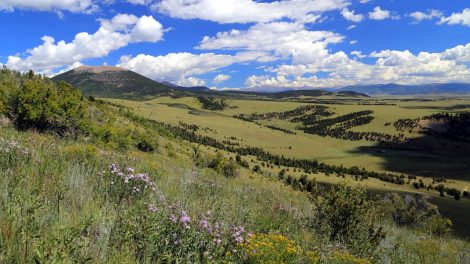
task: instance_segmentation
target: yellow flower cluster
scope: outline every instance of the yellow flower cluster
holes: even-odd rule
[[[247,263],[265,263],[273,264],[305,262],[314,264],[319,263],[354,264],[371,264],[368,260],[355,257],[346,251],[340,251],[336,250],[330,255],[323,258],[315,251],[304,251],[295,244],[296,243],[283,235],[273,234],[253,234],[252,236],[247,238],[244,243],[239,245],[247,258]]]
[[[249,259],[253,262],[260,263],[288,263],[292,260],[296,258],[301,253],[301,249],[291,240],[284,236],[275,234],[253,234],[252,236],[246,239],[245,243],[240,245]]]
[[[358,258],[345,251],[334,251],[331,257],[330,258],[331,261],[334,261],[334,263],[355,264],[370,264],[370,261],[369,261],[365,259]]]

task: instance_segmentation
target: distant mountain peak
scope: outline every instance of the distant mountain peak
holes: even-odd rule
[[[160,95],[172,95],[176,93],[175,88],[155,81],[132,71],[123,68],[110,66],[82,66],[53,77],[52,80],[57,81],[62,80],[67,82],[80,89],[85,95],[89,95],[101,97],[120,98],[133,98],[152,97]]]
[[[90,72],[94,73],[111,72],[127,71],[126,69],[118,67],[112,66],[89,66],[83,65],[85,66],[81,66],[74,69],[71,71],[78,72]]]

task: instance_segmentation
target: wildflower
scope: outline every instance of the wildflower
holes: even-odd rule
[[[170,217],[170,221],[174,222],[172,223],[177,223],[177,217],[176,216],[172,214]]]
[[[235,242],[239,244],[243,243],[244,240],[243,237],[239,236],[235,238]]]
[[[191,219],[187,214],[185,211],[181,211],[181,215],[179,220],[187,230],[188,229],[190,228],[189,224],[191,220]]]
[[[155,205],[151,204],[148,206],[148,210],[153,213],[155,213],[159,211],[159,210]]]

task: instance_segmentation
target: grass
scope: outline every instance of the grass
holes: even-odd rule
[[[118,260],[122,263],[143,262],[136,259],[136,249],[115,245],[113,232],[119,225],[121,215],[127,215],[140,205],[125,203],[117,206],[107,199],[101,187],[99,172],[107,169],[110,163],[126,164],[133,167],[136,171],[149,173],[156,183],[159,193],[188,211],[191,217],[197,218],[199,214],[210,211],[218,221],[240,226],[265,237],[277,237],[281,236],[295,245],[295,250],[316,252],[317,256],[328,255],[331,249],[309,228],[308,219],[314,216],[312,204],[304,193],[293,190],[272,177],[267,177],[242,169],[239,178],[229,179],[209,169],[196,168],[190,161],[191,145],[163,137],[159,138],[160,146],[157,153],[145,153],[133,150],[120,152],[110,149],[97,148],[82,142],[56,139],[55,137],[28,132],[16,132],[13,128],[0,128],[3,142],[13,142],[19,152],[15,152],[10,148],[8,164],[3,154],[0,175],[4,180],[0,185],[0,245],[0,262],[5,263],[15,262],[28,263],[34,259],[47,262],[55,260],[70,262],[90,260],[94,263],[108,263]],[[420,234],[412,235],[415,231],[405,231],[397,228],[385,221],[388,232],[387,240],[381,247],[383,259],[411,259],[417,262],[432,249],[432,259],[441,263],[456,261],[469,245],[465,242],[451,238],[439,238]],[[264,258],[289,259],[298,262],[298,257],[289,250],[287,256],[269,255],[269,249],[263,249]],[[410,236],[425,248],[406,244]],[[398,253],[388,245],[397,244],[403,252]],[[154,203],[156,198],[149,196],[143,201]],[[448,256],[447,252],[457,252],[456,256]],[[434,243],[440,239],[444,244]]]
[[[145,119],[159,117],[186,130],[196,130],[231,145],[260,146],[274,153],[301,155],[296,148],[302,145],[287,146],[285,151],[275,144],[297,142],[297,137],[286,137],[260,124],[244,122],[225,112],[204,111],[193,98],[165,98],[137,103],[120,100],[142,116],[136,116],[122,108],[91,99],[86,101],[78,93],[75,100],[82,102],[84,112],[57,112],[53,126],[66,129],[59,134],[49,126],[39,126],[50,119],[48,115],[27,125],[4,107],[1,111],[10,118],[0,116],[0,257],[0,263],[310,263],[465,263],[470,261],[469,242],[450,235],[450,220],[440,217],[425,200],[383,193],[390,192],[426,194],[424,190],[412,190],[408,184],[400,187],[373,179],[361,181],[336,168],[336,174],[310,173],[306,176],[296,168],[276,167],[254,157],[234,157],[233,153],[191,143],[175,137],[170,131],[179,131]],[[16,78],[28,78],[39,96],[43,96],[41,85],[54,89],[59,88],[38,76],[13,74],[6,69],[1,74]],[[13,109],[16,96],[32,97],[27,86],[11,84],[12,97],[2,98],[2,106]],[[456,215],[464,212],[468,199],[453,203],[447,198],[436,201],[447,207],[445,212]],[[322,141],[300,133],[300,143],[331,146],[332,140]],[[75,128],[63,126],[71,117],[83,121],[82,133],[70,134]],[[46,105],[33,102],[24,105],[33,112],[25,118],[32,117]],[[343,106],[359,100],[340,100],[336,98],[327,102]],[[278,102],[262,102],[270,107],[275,107]],[[195,139],[193,134],[184,134],[189,139]],[[282,168],[288,172],[277,177]],[[466,220],[454,223],[465,226]],[[238,109],[233,100],[231,110]],[[205,138],[204,145],[212,140]],[[456,181],[447,184],[460,184]]]
[[[454,156],[407,150],[391,149],[383,153],[374,149],[375,143],[365,141],[348,141],[305,134],[300,131],[295,135],[290,135],[264,127],[263,124],[274,124],[279,127],[294,130],[296,125],[283,120],[271,120],[261,121],[261,125],[236,119],[233,115],[243,113],[247,114],[291,110],[305,104],[296,102],[259,101],[245,100],[230,100],[229,105],[237,107],[218,112],[201,110],[199,103],[193,98],[180,98],[176,99],[163,97],[145,102],[118,100],[111,101],[132,108],[136,113],[148,118],[175,125],[181,122],[198,125],[202,128],[211,128],[211,130],[199,130],[199,133],[215,138],[221,141],[234,136],[239,144],[246,146],[253,146],[260,147],[270,152],[295,158],[317,159],[330,164],[349,166],[358,166],[377,171],[393,171],[389,164],[397,166],[404,171],[412,171],[419,175],[427,170],[437,169],[456,178],[446,182],[446,186],[457,188],[461,190],[470,190],[470,182],[467,177],[470,169],[464,160],[467,156]],[[356,103],[348,105],[341,104],[329,105],[339,115],[346,114],[354,111],[373,110],[375,119],[371,124],[353,128],[357,131],[375,131],[387,133],[399,133],[391,126],[385,126],[384,123],[392,123],[400,118],[415,118],[435,113],[456,105],[467,104],[470,100],[446,99],[429,102],[413,101],[400,101],[394,100],[385,102],[397,105],[360,105]],[[419,191],[409,186],[399,186],[374,179],[369,179],[358,184],[365,186],[369,189],[388,192],[404,192],[431,195],[436,203],[442,207],[444,215],[451,218],[456,222],[457,230],[466,234],[470,234],[466,221],[461,221],[466,217],[464,212],[470,205],[467,200],[456,202],[441,202],[435,192]],[[330,184],[335,184],[344,180],[333,176],[328,176],[321,174],[311,175],[319,182]],[[185,105],[193,109],[200,109],[204,114],[195,115],[186,109],[182,109],[181,105]],[[432,179],[425,177],[417,177],[427,184],[431,183]],[[276,168],[267,170],[275,175],[281,170]],[[370,147],[372,151],[357,151],[362,147]],[[301,172],[294,173],[291,169],[290,174],[300,177]],[[261,165],[261,162],[250,163],[250,166]],[[426,166],[432,162],[432,169]],[[215,153],[210,147],[207,151]]]
[[[433,169],[449,178],[453,178],[465,180],[470,170],[465,161],[466,157],[456,153],[436,154],[419,151],[403,151],[391,149],[385,153],[381,153],[383,148],[377,148],[377,143],[365,141],[350,141],[332,138],[326,138],[297,131],[297,135],[290,135],[264,127],[263,125],[272,124],[279,127],[293,131],[297,125],[283,120],[272,120],[260,121],[261,125],[232,118],[236,114],[243,114],[291,110],[306,103],[269,101],[235,100],[229,101],[229,104],[237,108],[217,112],[203,111],[196,115],[191,111],[166,105],[170,103],[184,104],[194,109],[201,108],[195,98],[185,98],[173,99],[166,96],[143,103],[139,102],[120,100],[110,100],[129,107],[142,116],[152,119],[175,125],[182,122],[211,128],[215,131],[205,131],[201,133],[220,140],[233,136],[237,138],[241,144],[259,147],[276,154],[297,158],[317,159],[330,164],[349,166],[360,166],[376,171],[393,171],[393,167],[404,172],[411,171],[418,162],[423,166],[430,164],[426,159],[432,160]],[[385,123],[392,123],[401,118],[415,118],[443,111],[442,110],[425,108],[435,104],[439,107],[447,107],[460,104],[464,104],[468,101],[453,99],[434,102],[406,101],[390,101],[396,105],[360,105],[356,103],[348,105],[337,104],[329,106],[339,115],[364,110],[373,110],[375,119],[369,124],[352,129],[361,132],[369,131],[398,134],[393,126],[385,126]],[[413,172],[418,175],[426,168],[419,168]],[[410,134],[405,131],[406,136],[419,137],[418,133]],[[420,109],[409,109],[415,105]],[[370,149],[370,151],[364,151],[363,147]],[[402,158],[404,154],[407,158]]]

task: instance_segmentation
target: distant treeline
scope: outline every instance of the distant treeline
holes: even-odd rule
[[[311,118],[315,118],[315,121],[320,116],[330,116],[334,114],[333,112],[329,111],[329,108],[325,106],[311,105],[307,105],[305,106],[301,106],[296,108],[292,110],[281,112],[256,113],[249,114],[240,114],[235,116],[235,117],[246,121],[253,122],[258,120],[279,119],[285,120],[293,118],[290,122],[302,122],[302,117],[307,116]],[[314,111],[308,114],[306,114],[311,111]]]
[[[430,129],[421,132],[428,134],[436,136],[443,136],[447,138],[456,141],[463,140],[467,141],[470,137],[470,112],[462,112],[460,113],[439,113],[414,119],[399,119],[393,124],[396,129],[400,131],[411,130],[420,126],[419,122],[424,120],[440,122],[445,127],[445,131],[437,131]]]
[[[363,111],[355,112],[333,118],[319,120],[312,122],[304,122],[305,127],[301,128],[306,133],[313,134],[325,137],[329,136],[330,137],[353,141],[364,140],[386,143],[391,143],[395,144],[404,142],[406,139],[403,134],[397,136],[384,133],[374,132],[359,132],[347,130],[355,127],[368,124],[375,118],[370,115],[374,112],[370,110],[365,110]]]
[[[229,106],[225,101],[224,99],[220,99],[212,97],[204,96],[203,96],[196,97],[202,105],[202,108],[208,110],[217,111],[221,111],[227,109],[225,108],[229,108]]]

